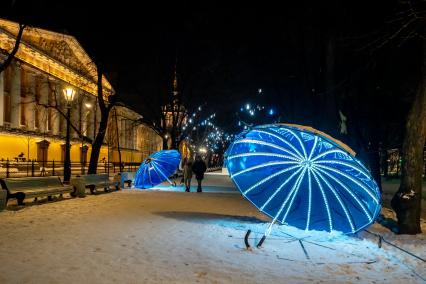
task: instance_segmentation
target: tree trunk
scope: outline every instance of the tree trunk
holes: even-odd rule
[[[175,131],[175,128],[172,132],[171,137],[172,141],[171,145],[171,149],[173,149],[178,150],[178,146],[177,131]]]
[[[399,229],[399,233],[404,234],[414,234],[421,233],[420,220],[422,192],[423,153],[426,140],[426,39],[423,40],[423,55],[422,78],[416,96],[409,112],[406,124],[406,131],[403,143],[402,154],[401,185],[392,199],[391,204],[397,215]]]
[[[373,138],[369,148],[368,150],[368,154],[370,170],[372,176],[376,182],[379,188],[380,192],[382,192],[381,176],[380,172],[381,166],[380,168],[380,163],[379,146],[377,140]]]
[[[162,137],[163,145],[162,149],[165,150],[169,149],[168,148],[168,139],[164,137]]]
[[[381,165],[384,178],[388,178],[388,169],[389,165],[388,160],[389,159],[387,150],[386,148],[382,148],[381,151]]]
[[[92,145],[89,168],[88,169],[88,174],[96,174],[100,152],[105,136],[107,127],[108,116],[104,117],[102,114],[98,132],[94,141]]]
[[[336,49],[336,42],[335,35],[332,31],[328,36],[326,41],[326,45],[325,49],[326,55],[325,76],[324,77],[325,81],[324,98],[324,108],[321,114],[323,117],[323,129],[329,134],[336,137],[336,134],[340,135],[338,128],[339,121],[338,112],[338,108],[336,100],[335,83],[335,73],[336,55],[335,57]]]
[[[122,172],[124,167],[122,161],[121,157],[120,140],[118,125],[118,122],[116,109],[114,109],[115,120],[116,126],[117,144],[118,155],[119,161],[119,171]]]
[[[1,65],[0,63],[0,73],[2,73],[11,63],[17,52],[19,48],[24,29],[25,29],[26,25],[22,24],[19,24],[19,29],[16,41],[14,47],[11,52],[6,59]]]
[[[112,97],[109,97],[109,104],[110,105],[106,106],[103,96],[102,81],[102,69],[100,65],[97,66],[97,100],[98,104],[101,114],[101,120],[99,124],[98,132],[94,141],[92,144],[92,149],[91,153],[89,166],[88,170],[88,174],[96,174],[97,170],[98,163],[100,151],[105,137],[108,124],[109,114],[114,104],[114,99],[111,100]],[[95,115],[96,118],[96,112]]]

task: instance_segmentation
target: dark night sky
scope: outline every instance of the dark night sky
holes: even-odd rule
[[[313,123],[308,114],[298,112],[296,104],[304,104],[302,92],[314,90],[319,93],[324,90],[325,42],[329,33],[338,37],[336,57],[335,85],[352,86],[363,68],[371,65],[371,58],[363,52],[354,51],[374,38],[374,31],[381,30],[396,7],[389,1],[308,1],[278,2],[274,4],[266,4],[232,1],[156,1],[149,2],[127,1],[59,1],[50,0],[38,1],[23,1],[15,0],[13,8],[1,7],[0,16],[13,20],[23,19],[29,24],[61,32],[66,31],[77,38],[92,58],[104,63],[108,73],[114,73],[117,79],[113,83],[122,98],[136,108],[151,96],[155,96],[159,83],[164,90],[170,90],[173,66],[177,55],[180,84],[187,86],[190,81],[194,86],[194,100],[208,103],[212,109],[224,111],[228,113],[238,109],[239,105],[254,95],[258,87],[265,90],[264,102],[283,106],[281,110],[287,114],[284,121]],[[387,54],[378,56],[374,64],[386,59]],[[316,112],[314,107],[302,109],[307,112]],[[229,123],[230,116],[223,116],[223,123]],[[193,74],[202,73],[195,81]],[[404,64],[408,60],[395,58]],[[375,85],[382,79],[376,76]]]

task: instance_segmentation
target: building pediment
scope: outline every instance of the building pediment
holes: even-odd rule
[[[65,39],[58,37],[54,39],[49,39],[45,37],[38,35],[31,34],[31,33],[26,31],[23,36],[23,40],[33,46],[41,50],[53,58],[72,68],[76,70],[81,70],[85,73],[89,73],[88,67],[84,65],[81,59],[76,56]]]
[[[74,37],[68,35],[32,27],[26,27],[23,33],[21,44],[16,57],[48,73],[74,85],[79,88],[83,89],[96,96],[97,87],[96,83],[97,79],[97,75],[96,66],[82,47]],[[10,52],[14,45],[19,29],[18,23],[0,19],[0,48]],[[104,76],[103,81],[103,85],[106,93],[113,94],[113,88]]]

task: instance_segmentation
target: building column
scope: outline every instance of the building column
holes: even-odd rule
[[[91,105],[91,106],[88,110],[85,106],[85,113],[83,123],[84,121],[83,127],[84,125],[84,135],[94,140],[93,135],[94,113],[95,107],[96,109],[95,102],[92,98],[93,97],[89,95],[88,97],[87,95],[85,102]]]
[[[39,121],[40,133],[44,133],[48,131],[47,123],[48,125],[48,118],[49,110],[44,107],[40,107],[39,110]],[[47,105],[48,104],[49,86],[44,77],[43,80],[40,80],[39,93],[40,91],[39,103],[43,105]]]
[[[94,124],[96,135],[94,136],[94,140],[99,130],[99,124],[101,120],[101,113],[98,105],[96,108],[96,116],[94,120],[95,120],[95,126]]]
[[[36,81],[36,77],[34,73],[30,72],[28,72],[28,83],[27,81],[28,87],[28,91],[25,98],[21,103],[25,103],[25,113],[26,129],[29,130],[34,130],[35,122],[34,124],[35,110],[36,105],[35,103]]]
[[[78,129],[80,124],[81,104],[81,97],[79,96],[82,96],[81,92],[77,90],[75,95],[74,100],[72,103],[71,110],[71,121],[72,125],[76,127]],[[70,137],[73,138],[77,138],[79,137],[77,132],[71,127],[70,132]]]
[[[0,126],[3,126],[4,124],[4,76],[5,72],[1,72],[0,75]]]
[[[51,78],[46,78],[45,84],[52,87],[52,89],[48,88],[48,96],[51,96],[51,99],[52,103],[58,103],[57,107],[60,108],[61,97],[61,93],[57,91],[55,91],[56,86],[57,88],[56,81],[49,79]],[[60,131],[61,115],[57,110],[51,108],[51,112],[52,128],[51,130],[53,135],[61,135]]]
[[[137,129],[137,128],[133,123],[133,121],[131,125],[132,137],[132,144],[131,146],[133,150],[136,150],[137,147],[136,146]]]
[[[126,136],[125,129],[125,120],[121,118],[117,118],[118,120],[118,132],[120,136],[119,139],[120,147],[123,148],[125,147]]]
[[[63,95],[63,91],[64,86],[62,83],[58,82],[57,81],[55,88],[56,92],[57,100],[59,104],[58,108],[62,111],[62,113],[66,114],[67,110],[66,107],[66,103]],[[63,137],[67,136],[66,135],[66,123],[67,123],[66,119],[63,115],[59,114],[58,115],[60,128],[59,135]]]
[[[20,114],[21,92],[21,69],[20,71],[21,65],[19,62],[14,62],[7,68],[12,68],[11,73],[11,95],[10,93],[11,99],[11,128],[19,128],[20,118]]]

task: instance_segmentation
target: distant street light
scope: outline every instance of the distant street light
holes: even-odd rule
[[[64,183],[69,183],[71,175],[71,170],[70,149],[70,114],[71,104],[74,98],[75,94],[75,90],[70,87],[66,87],[63,91],[66,102],[67,114],[67,119],[66,138],[65,151],[64,172],[64,180],[63,178]]]

